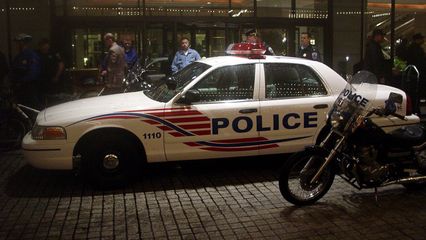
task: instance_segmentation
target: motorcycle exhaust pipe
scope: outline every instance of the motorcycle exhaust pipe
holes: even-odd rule
[[[388,186],[394,184],[403,184],[407,183],[422,182],[426,182],[426,176],[418,176],[416,177],[412,177],[404,178],[389,182],[383,184],[382,186]]]

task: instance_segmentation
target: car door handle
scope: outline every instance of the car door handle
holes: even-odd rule
[[[249,109],[245,109],[239,110],[239,113],[248,114],[249,113],[253,113],[257,112],[257,109],[256,108],[253,108]]]
[[[321,109],[328,108],[328,105],[326,104],[320,104],[312,106],[315,108],[313,109]]]

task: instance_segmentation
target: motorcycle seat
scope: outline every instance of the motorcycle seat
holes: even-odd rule
[[[406,147],[407,146],[414,146],[422,144],[425,140],[425,132],[423,127],[419,125],[408,125],[410,126],[405,126],[397,129],[389,133],[390,137],[389,142],[390,140],[390,143],[396,146]]]

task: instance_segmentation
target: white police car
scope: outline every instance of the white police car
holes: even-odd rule
[[[252,55],[251,58],[232,56],[218,57],[203,59],[188,66],[175,75],[173,81],[162,84],[147,92],[137,92],[112,95],[79,100],[51,107],[40,112],[33,130],[25,136],[22,146],[26,158],[33,167],[48,169],[74,169],[82,167],[86,170],[101,184],[108,184],[124,178],[142,162],[158,162],[288,153],[302,150],[305,146],[313,144],[318,140],[325,125],[326,114],[347,82],[331,69],[322,63],[298,58]],[[395,119],[383,119],[381,125],[391,129],[393,125],[412,124],[419,121],[417,117],[409,116],[407,121]],[[388,96],[390,91],[401,93],[406,98],[403,92],[395,88],[379,85],[384,99]]]

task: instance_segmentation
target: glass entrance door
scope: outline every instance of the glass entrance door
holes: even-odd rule
[[[275,54],[275,55],[284,56],[295,56],[291,53],[289,53],[289,42],[288,30],[285,28],[261,28],[258,32],[260,33],[260,37],[266,44],[272,48]]]

